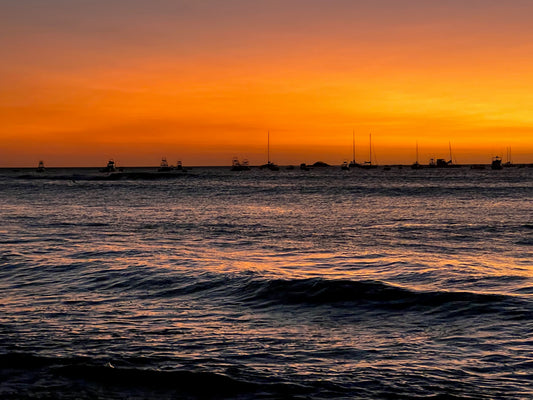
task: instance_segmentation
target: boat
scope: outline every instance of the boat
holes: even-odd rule
[[[169,165],[165,157],[163,157],[161,161],[160,167],[158,168],[158,172],[168,172],[172,171],[173,168],[170,166]]]
[[[353,129],[352,136],[352,159],[348,165],[349,169],[350,168],[358,167],[359,165],[355,160],[355,133]]]
[[[491,169],[494,170],[499,170],[503,169],[501,157],[497,156],[496,156],[492,158]]]
[[[432,158],[430,161],[429,166],[431,168],[457,168],[460,166],[458,165],[453,163],[453,159],[451,147],[451,141],[449,144],[449,152],[450,158],[447,162],[446,160],[441,158],[437,159],[436,160]]]
[[[372,162],[372,146],[371,141],[372,137],[370,132],[369,137],[369,161],[366,161],[362,164],[358,164],[359,168],[368,169],[372,169],[377,168],[377,165],[373,165]]]
[[[260,166],[260,169],[268,169],[272,171],[279,171],[279,167],[275,164],[270,161],[270,157],[269,142],[270,144],[269,136],[269,132],[268,130],[267,139],[267,164],[265,164]]]
[[[110,159],[108,162],[106,167],[99,170],[101,171],[99,172],[106,173],[116,172],[117,169],[115,163],[113,159]]]
[[[305,163],[301,163],[299,168],[301,169],[299,170],[308,171],[310,170],[310,167]]]
[[[45,172],[44,162],[43,161],[39,161],[38,168],[37,166],[36,172],[40,173]]]
[[[511,151],[511,147],[508,147],[506,150],[506,156],[507,160],[506,162],[502,164],[502,166],[507,168],[509,167],[513,167],[515,166],[512,161]]]
[[[232,164],[231,171],[241,171],[250,170],[247,160],[243,160],[242,164],[241,161],[240,163],[237,157],[234,157],[232,161]]]
[[[418,144],[418,141],[416,144],[416,162],[411,165],[411,169],[415,170],[422,169],[422,166],[419,162]]]
[[[344,170],[349,170],[350,168],[348,161],[344,161],[342,165],[341,164],[341,169]]]

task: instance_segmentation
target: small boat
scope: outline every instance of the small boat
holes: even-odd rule
[[[242,164],[241,161],[240,163],[237,157],[234,157],[232,161],[232,164],[231,171],[245,171],[250,170],[248,163],[248,160],[243,160]]]
[[[349,162],[348,167],[349,168],[361,167],[360,166],[360,164],[355,161],[355,133],[353,130],[352,145],[352,160]]]
[[[411,165],[411,169],[416,170],[422,169],[422,165],[419,162],[418,144],[418,141],[416,144],[416,162]]]
[[[308,171],[310,170],[310,167],[305,163],[301,163],[299,168],[301,169],[299,170]]]
[[[187,172],[187,170],[183,165],[181,160],[178,160],[176,165],[175,170],[185,172]]]
[[[362,164],[358,164],[359,168],[366,169],[372,169],[377,168],[377,165],[373,165],[372,162],[372,136],[370,132],[369,137],[369,161],[366,161]]]
[[[40,173],[45,172],[44,162],[43,161],[39,161],[38,168],[37,166],[36,172]]]
[[[502,163],[502,159],[499,156],[495,156],[492,160],[491,167],[492,170],[499,170],[503,169]]]
[[[350,168],[349,163],[346,161],[345,160],[341,166],[341,170],[349,170]]]
[[[269,132],[268,130],[267,141],[267,164],[262,165],[261,164],[260,169],[268,169],[272,171],[279,171],[279,167],[275,164],[270,161],[270,147],[269,142],[270,144],[269,136]]]
[[[168,172],[172,171],[173,168],[170,166],[169,165],[165,157],[163,157],[161,161],[160,167],[158,168],[158,172]]]
[[[116,171],[117,169],[115,163],[113,159],[111,159],[110,161],[109,159],[107,166],[104,168],[100,169],[100,172],[105,173],[117,172]]]

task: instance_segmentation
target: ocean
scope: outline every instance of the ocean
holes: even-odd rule
[[[0,399],[282,399],[533,399],[533,168],[506,168],[500,171],[465,168],[412,170],[405,168],[342,171],[332,167],[311,169],[231,171],[227,168],[192,168],[188,172],[157,174],[145,168],[111,176],[90,169],[0,170]]]

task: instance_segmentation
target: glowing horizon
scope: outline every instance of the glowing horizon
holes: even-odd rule
[[[415,1],[260,1],[251,3],[241,0],[195,4],[185,1],[117,1],[110,5],[99,1],[72,3],[54,0],[44,5],[35,0],[17,4],[0,4],[1,26],[0,53],[5,61],[0,68],[0,167],[35,166],[40,159],[50,166],[100,166],[110,158],[125,166],[156,166],[164,155],[173,164],[179,159],[186,165],[230,165],[232,157],[247,158],[254,166],[266,161],[266,133],[271,130],[271,159],[278,164],[323,161],[336,165],[352,158],[352,129],[357,135],[357,161],[367,160],[368,135],[371,131],[378,164],[408,164],[414,162],[416,141],[421,164],[432,158],[447,158],[449,141],[458,163],[489,163],[494,155],[505,157],[507,148],[511,146],[514,163],[533,163],[533,32],[529,19],[533,4],[522,0],[501,3],[473,0],[466,4],[453,0],[444,5]]]

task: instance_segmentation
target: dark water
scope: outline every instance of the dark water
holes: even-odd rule
[[[0,399],[39,398],[139,398],[239,398],[522,399],[533,398],[533,168],[511,168],[500,171],[460,169],[442,170],[341,171],[337,169],[230,172],[226,169],[198,168],[170,179],[149,179],[141,173],[104,181],[94,170],[50,170],[43,174],[4,170],[0,175]]]

